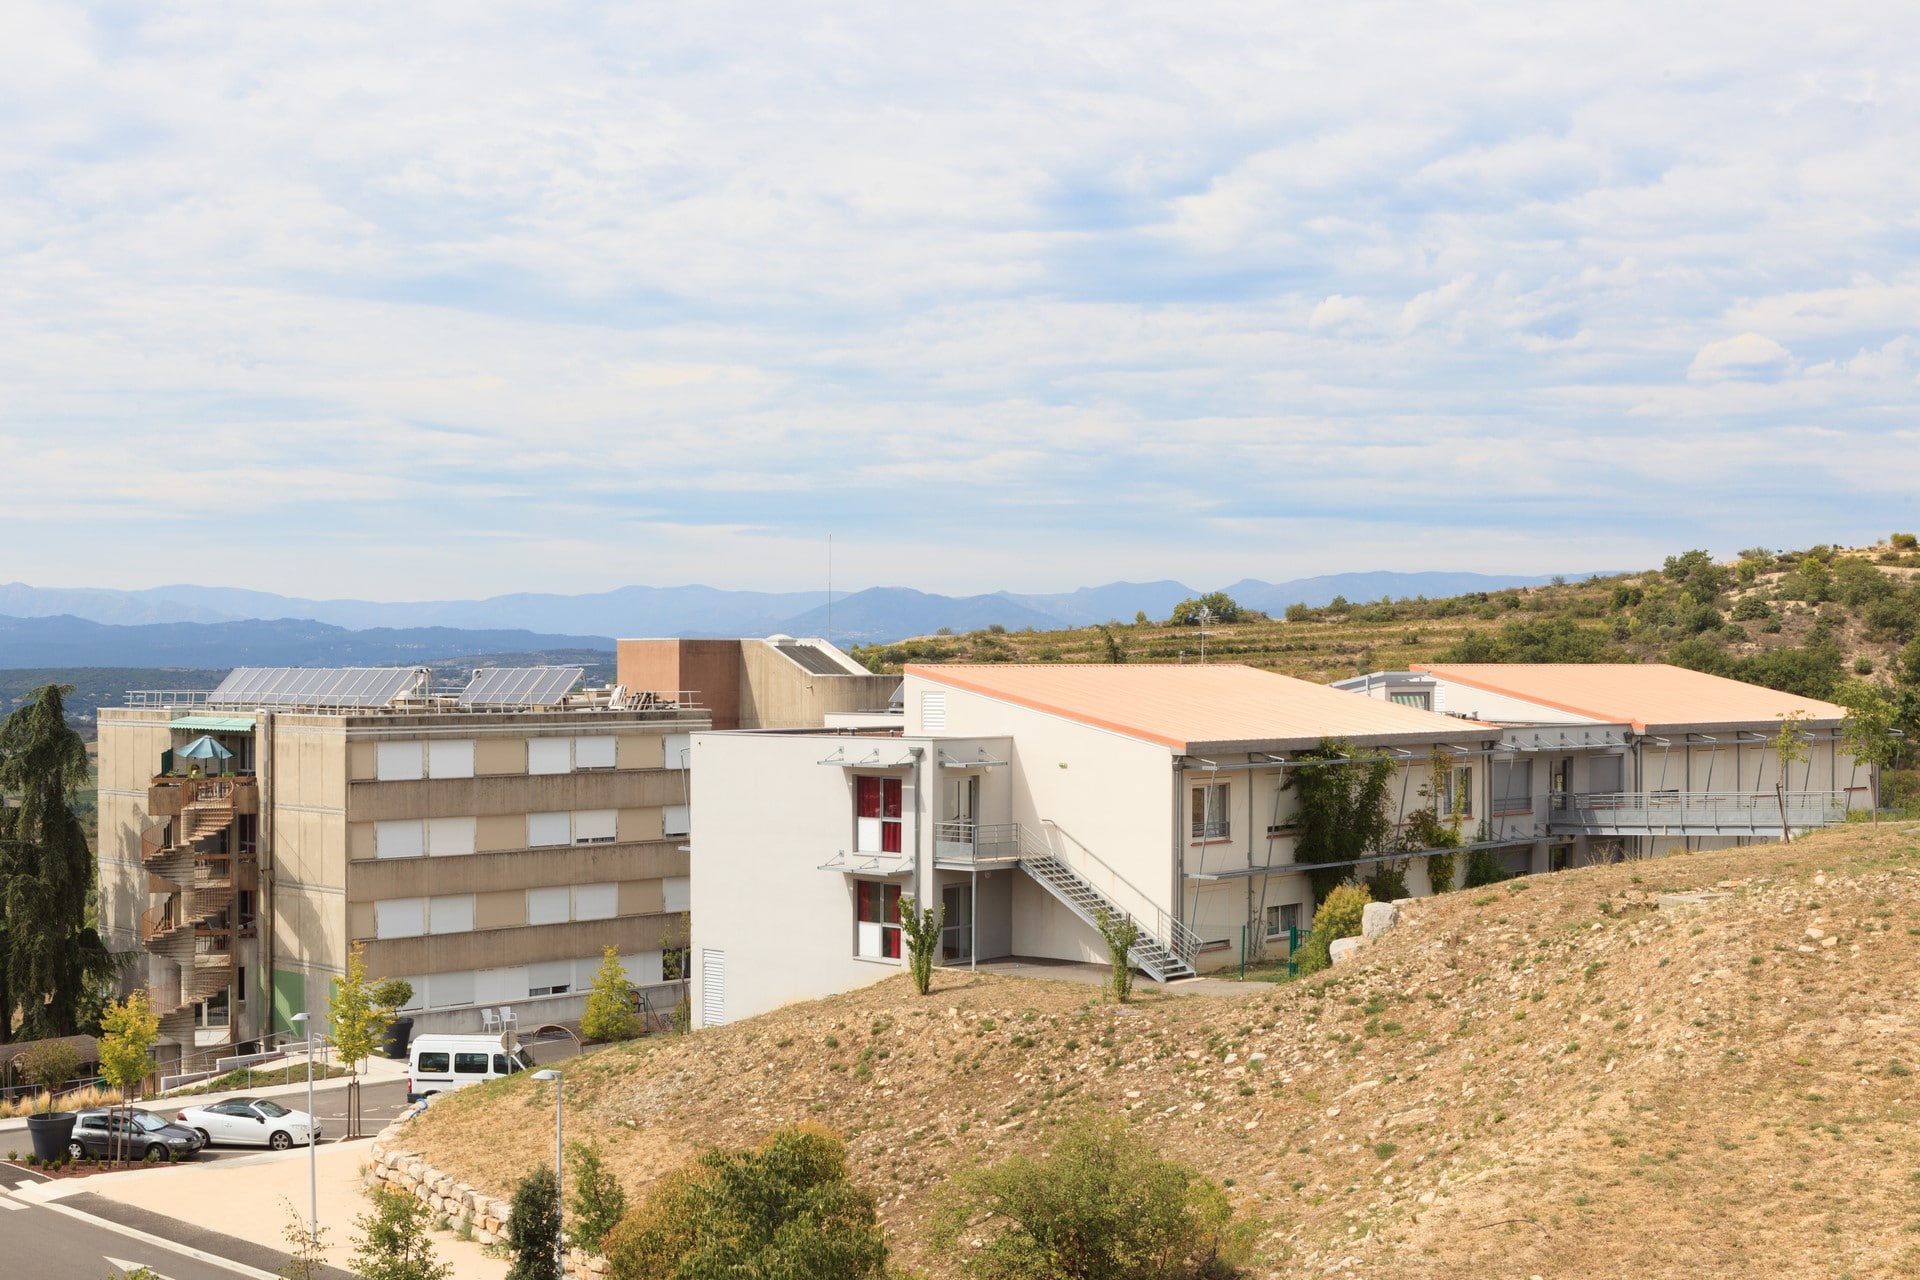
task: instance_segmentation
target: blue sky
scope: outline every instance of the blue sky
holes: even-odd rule
[[[690,582],[765,589],[820,586],[831,531],[837,586],[1050,590],[1126,577],[1207,584],[1373,568],[1538,572],[1647,564],[1680,549],[1866,541],[1920,525],[1920,14],[1910,5],[1097,4],[925,6],[324,4],[11,4],[0,29],[0,581],[132,587],[187,580],[322,595],[404,598]]]

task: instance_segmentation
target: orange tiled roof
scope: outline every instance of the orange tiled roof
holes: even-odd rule
[[[1666,664],[1466,664],[1422,663],[1411,667],[1444,679],[1614,723],[1629,723],[1638,731],[1721,725],[1766,725],[1797,711],[1816,721],[1837,721],[1846,715],[1845,708],[1826,702]]]
[[[1492,736],[1487,727],[1241,665],[1081,664],[909,664],[905,673],[1188,752],[1297,748],[1316,744],[1322,738],[1345,738],[1357,744],[1469,742]]]

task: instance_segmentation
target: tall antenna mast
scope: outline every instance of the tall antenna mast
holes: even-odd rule
[[[832,534],[829,533],[827,541],[827,604],[826,639],[828,643],[832,644]]]

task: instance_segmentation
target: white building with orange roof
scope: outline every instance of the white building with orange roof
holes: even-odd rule
[[[1491,758],[1487,840],[1505,842],[1501,855],[1509,870],[1520,874],[1681,850],[1731,847],[1846,820],[1848,811],[1872,803],[1871,769],[1854,762],[1841,745],[1842,706],[1666,664],[1426,664],[1402,672],[1379,672],[1335,683],[1335,689],[1500,726],[1499,751]],[[1791,719],[1802,758],[1782,765],[1775,738]]]
[[[1488,759],[1500,730],[1384,700],[1367,701],[1315,684],[1238,665],[1039,665],[908,666],[894,715],[845,717],[826,730],[706,732],[692,736],[692,902],[696,1021],[709,1026],[880,980],[905,964],[899,912],[903,898],[944,911],[939,963],[962,966],[1007,957],[1104,962],[1097,913],[1126,913],[1143,929],[1134,963],[1154,978],[1171,981],[1230,964],[1310,921],[1314,905],[1306,867],[1295,861],[1294,791],[1283,787],[1290,769],[1337,767],[1298,758],[1331,740],[1394,760],[1393,790],[1402,817],[1425,804],[1434,760],[1446,760],[1440,789],[1468,820],[1486,813]],[[1410,891],[1428,891],[1419,858],[1408,869]]]

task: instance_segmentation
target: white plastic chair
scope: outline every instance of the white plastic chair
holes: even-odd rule
[[[511,1007],[502,1005],[499,1010],[499,1018],[498,1029],[503,1030],[512,1029],[517,1030],[517,1019]]]
[[[503,1030],[503,1022],[501,1016],[494,1008],[484,1006],[481,1010],[484,1032],[492,1033]]]

